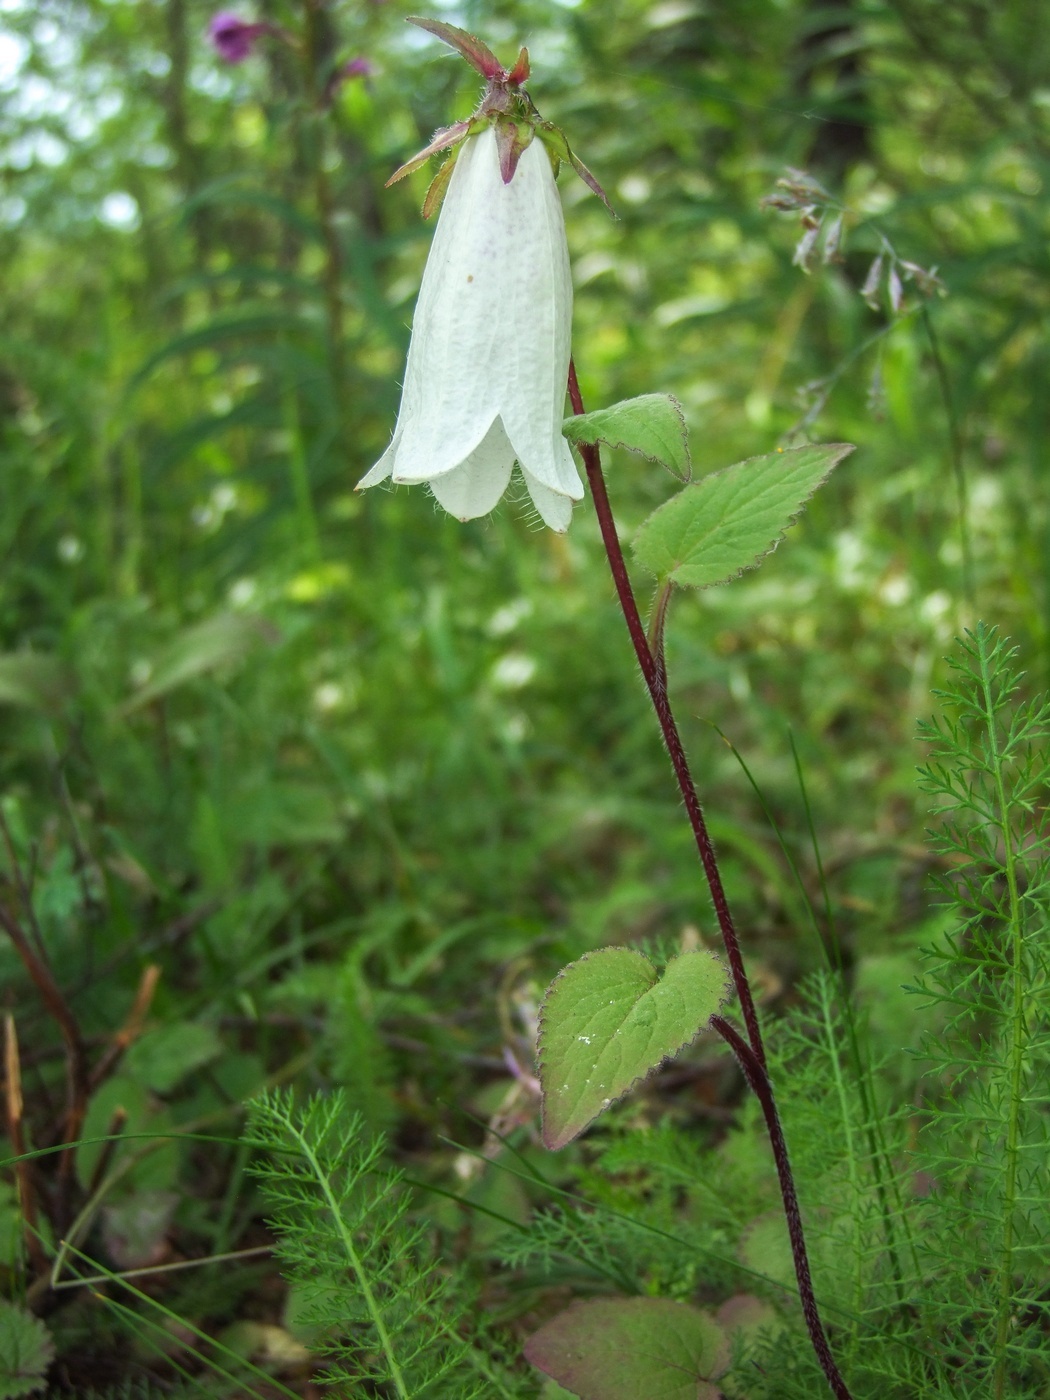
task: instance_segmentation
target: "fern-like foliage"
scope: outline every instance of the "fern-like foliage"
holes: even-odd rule
[[[814,1281],[838,1360],[855,1396],[881,1400],[934,1400],[915,1303],[926,1301],[918,1280],[922,1270],[915,1212],[914,1168],[908,1153],[912,1108],[883,1102],[877,1087],[887,1079],[884,1065],[873,1056],[839,973],[826,970],[809,978],[799,989],[799,1005],[771,1034],[771,1071],[778,1089],[792,1161],[801,1196]],[[797,1315],[791,1258],[780,1210],[772,1210],[744,1232],[740,1253],[746,1263],[782,1287],[778,1306],[788,1320]],[[757,1394],[753,1400],[798,1400],[822,1392],[823,1382],[805,1345],[786,1348],[781,1337],[765,1361],[775,1384]]]
[[[940,696],[944,714],[921,730],[932,751],[920,779],[942,821],[933,841],[954,867],[941,886],[960,911],[959,923],[929,954],[921,991],[945,1013],[943,1030],[925,1046],[940,1081],[928,1097],[918,1162],[933,1186],[922,1217],[928,1280],[937,1295],[941,1343],[954,1362],[955,1395],[1019,1399],[1050,1390],[1050,908],[1050,849],[1046,821],[1050,758],[1050,706],[1045,701],[1012,703],[1021,678],[1012,665],[1016,653],[991,628],[980,626],[964,640],[951,689]]]
[[[1045,821],[1050,765],[1050,704],[1019,700],[1014,654],[991,627],[980,626],[962,642],[949,689],[937,693],[942,713],[919,731],[930,752],[919,783],[932,798],[933,846],[945,861],[940,890],[951,917],[934,945],[923,950],[923,969],[912,991],[927,1023],[919,1104],[890,1105],[874,1088],[890,1079],[860,1056],[869,1087],[859,1081],[857,1057],[845,1055],[842,990],[825,976],[811,983],[803,1004],[774,1036],[774,1068],[807,1220],[816,1279],[853,1393],[881,1400],[1029,1400],[1050,1395],[1050,856]],[[802,1352],[785,1369],[782,1345],[765,1359],[777,1369],[776,1400],[808,1394],[810,1362]]]
[[[384,1165],[382,1138],[366,1139],[359,1116],[348,1112],[342,1093],[312,1099],[300,1108],[287,1094],[272,1092],[252,1103],[249,1127],[250,1141],[263,1151],[252,1167],[261,1180],[286,1272],[302,1297],[301,1319],[315,1332],[315,1348],[325,1361],[324,1380],[346,1398],[373,1395],[406,1400],[470,1400],[483,1392],[479,1374],[469,1369],[470,1350],[457,1334],[449,1289],[428,1248],[426,1228],[409,1220],[410,1198],[398,1174]]]

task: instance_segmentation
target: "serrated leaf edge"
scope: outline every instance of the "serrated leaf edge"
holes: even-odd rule
[[[541,1137],[545,1147],[553,1151],[560,1150],[581,1135],[605,1110],[628,1096],[636,1087],[694,1043],[700,1034],[709,1027],[710,1019],[699,1025],[693,1034],[631,1081],[622,1092],[613,1097],[592,1117],[568,1137],[554,1144],[549,1140],[547,1130],[547,1098],[543,1080],[544,1058],[542,1046],[547,1007],[554,989],[572,969],[602,953],[613,951],[627,951],[636,953],[646,961],[653,970],[657,971],[656,964],[638,949],[628,949],[620,945],[611,945],[604,948],[592,950],[562,968],[548,986],[539,1009],[537,1024],[537,1057],[538,1076],[541,1087]],[[724,973],[723,992],[713,1016],[725,1005],[731,993],[731,977],[725,963],[712,949],[700,948],[678,953],[672,962],[684,957],[705,954],[717,963]],[[646,991],[652,991],[666,974],[666,967]]]
[[[31,1336],[29,1344],[37,1354],[20,1359],[21,1369],[17,1373],[9,1371],[4,1375],[0,1373],[0,1394],[13,1397],[27,1396],[43,1389],[47,1383],[47,1372],[55,1358],[55,1346],[52,1336],[43,1321],[21,1307],[7,1300],[0,1300],[0,1308],[7,1316],[13,1329],[21,1329],[21,1338],[24,1343]]]
[[[766,548],[737,570],[709,583],[695,584],[682,582],[675,578],[675,571],[682,566],[680,562],[667,572],[654,571],[636,555],[638,564],[651,576],[660,579],[667,578],[677,587],[702,590],[723,585],[758,567],[761,562],[776,550],[818,489],[825,483],[834,469],[849,455],[856,450],[856,444],[830,443],[826,444],[805,444],[806,447],[821,447],[841,449],[828,466],[826,470],[800,502],[797,508],[790,516],[785,526]],[[763,453],[739,461],[686,484],[697,487],[736,468],[775,455],[770,453]],[[635,540],[650,523],[678,499],[676,495],[653,511],[640,525],[635,535]],[[784,451],[801,451],[805,448],[797,448]]]

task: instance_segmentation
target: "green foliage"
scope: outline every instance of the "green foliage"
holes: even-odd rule
[[[797,448],[740,462],[689,486],[657,510],[643,524],[634,541],[634,553],[639,563],[653,575],[681,585],[702,588],[725,582],[757,564],[762,557],[773,550],[808,498],[852,449],[848,444]]]
[[[159,655],[147,661],[143,669],[145,681],[123,707],[125,713],[159,699],[178,687],[218,669],[226,671],[237,666],[261,639],[272,635],[261,619],[235,614],[217,614],[184,630],[166,644]]]
[[[957,1354],[959,1396],[1042,1394],[1050,1367],[1046,1295],[1050,1249],[1050,1140],[1046,1112],[1050,1043],[1050,858],[1045,801],[1050,769],[1050,701],[1016,701],[1021,676],[1015,668],[1016,650],[983,624],[964,640],[950,687],[940,696],[944,714],[921,728],[931,753],[920,778],[940,821],[934,843],[951,861],[941,889],[959,910],[959,920],[928,953],[917,991],[944,1013],[943,1028],[923,1045],[936,1076],[926,1104],[919,1161],[932,1186],[921,1221],[928,1273],[937,1289],[939,1318]]]
[[[726,1335],[715,1319],[683,1304],[657,1299],[601,1300],[576,1304],[530,1337],[526,1350],[527,1359],[583,1400],[647,1400],[656,1395],[672,1400],[717,1400],[721,1392],[715,1383],[728,1367],[729,1347]]]
[[[54,1346],[45,1324],[26,1311],[0,1299],[0,1397],[4,1400],[12,1400],[41,1391],[46,1386],[46,1374],[54,1356]]]
[[[45,953],[83,1033],[94,1083],[82,1137],[121,1139],[35,1160],[45,1277],[64,1238],[62,1306],[47,1315],[67,1388],[86,1395],[248,1396],[306,1390],[304,1374],[251,1375],[211,1345],[235,1321],[285,1326],[289,1296],[260,1245],[260,1204],[239,1138],[242,1105],[269,1082],[335,1089],[388,1139],[387,1166],[514,1220],[429,1194],[424,1211],[453,1294],[497,1327],[470,1354],[492,1394],[536,1393],[516,1340],[574,1293],[664,1297],[695,1304],[756,1289],[789,1338],[755,1354],[780,1400],[820,1393],[790,1302],[769,1152],[729,1066],[700,1042],[554,1158],[540,1156],[529,1061],[536,1003],[555,970],[599,947],[711,922],[697,895],[695,856],[629,666],[595,526],[584,502],[565,541],[534,534],[512,509],[464,528],[435,516],[420,492],[363,504],[351,486],[387,443],[429,231],[417,217],[430,171],[383,191],[389,172],[476,99],[473,80],[423,51],[394,7],[262,0],[256,12],[294,34],[224,68],[207,46],[205,0],[11,0],[0,45],[0,497],[0,901]],[[1024,1016],[1040,1001],[1037,839],[1013,841],[1021,924],[1010,922],[1002,842],[967,868],[985,916],[930,909],[910,734],[953,635],[980,613],[1001,620],[1026,658],[1019,705],[1050,675],[1050,509],[1046,492],[1050,33],[1037,0],[948,6],[913,0],[823,10],[801,0],[710,5],[502,0],[462,18],[505,56],[530,43],[535,97],[609,189],[617,222],[565,171],[560,180],[573,261],[576,358],[586,402],[598,406],[667,388],[690,426],[699,471],[816,438],[860,443],[864,469],[832,474],[782,550],[730,586],[684,597],[667,643],[668,679],[763,1003],[822,1294],[860,1395],[896,1400],[1045,1389],[1041,1340],[1039,1153],[1040,1021],[1013,1015],[1015,929],[1023,929]],[[27,1149],[60,1139],[68,1096],[68,1043],[2,934],[0,980],[19,1035]],[[0,1288],[18,1301],[35,1275],[10,1164],[0,1185]],[[625,538],[668,499],[668,478],[635,466],[609,475]],[[712,720],[748,762],[784,841],[778,847]],[[322,99],[334,63],[360,53],[375,70]],[[841,954],[846,977],[799,983],[824,957],[813,927]],[[162,974],[138,1030],[131,1015],[147,967]],[[784,726],[807,773],[803,799]],[[1018,1202],[1007,1252],[1004,1202]],[[76,1270],[109,1283],[73,1288]]]
[[[720,959],[705,951],[687,952],[670,961],[661,974],[642,953],[628,949],[606,947],[564,968],[549,988],[540,1010],[538,1053],[543,1099],[543,1138],[548,1148],[562,1148],[639,1080],[692,1041],[726,998],[729,978]]]
[[[653,393],[644,395],[580,415],[567,418],[563,426],[564,435],[573,443],[601,443],[613,448],[621,448],[663,465],[681,480],[688,481],[691,474],[688,434],[681,405],[670,395]]]
[[[449,1287],[430,1251],[426,1228],[406,1219],[409,1199],[397,1176],[382,1165],[382,1140],[362,1141],[361,1119],[349,1114],[341,1095],[314,1099],[298,1110],[289,1096],[271,1092],[252,1103],[249,1142],[266,1153],[255,1164],[279,1239],[282,1260],[300,1295],[299,1322],[310,1329],[315,1350],[324,1358],[326,1381],[345,1395],[356,1394],[360,1386],[383,1383],[401,1400],[442,1396],[462,1398],[482,1394],[474,1378],[464,1373],[467,1346],[456,1334]]]
[[[186,1078],[198,1072],[222,1053],[222,1043],[215,1029],[204,1024],[172,1021],[140,1039],[131,1049],[127,1057],[126,1071],[131,1077],[159,1094],[170,1093]]]
[[[852,1394],[876,1400],[1043,1396],[1050,1367],[1046,1327],[1048,1162],[1046,1120],[1050,863],[1045,822],[1050,703],[1019,699],[1013,650],[982,624],[963,641],[951,688],[939,693],[944,714],[922,728],[931,753],[921,775],[938,821],[933,844],[950,858],[940,885],[948,904],[936,944],[896,954],[898,973],[912,969],[895,1049],[884,1025],[871,1037],[838,973],[820,972],[805,984],[799,1004],[773,1030],[770,1061],[802,1201],[817,1292]],[[822,1384],[799,1324],[791,1258],[768,1148],[753,1111],[715,1147],[703,1150],[692,1131],[672,1124],[641,1133],[617,1126],[597,1160],[579,1174],[583,1200],[535,1220],[528,1237],[509,1244],[508,1256],[580,1287],[693,1298],[697,1289],[756,1293],[771,1310],[748,1344],[765,1380],[739,1377],[739,1393],[770,1400],[802,1400]],[[892,1073],[917,1016],[926,1026],[920,1056],[935,1069],[921,1081],[917,1109],[913,1076]],[[690,1267],[682,1294],[675,1288],[674,1270]],[[726,1377],[727,1394],[738,1394],[736,1372]]]

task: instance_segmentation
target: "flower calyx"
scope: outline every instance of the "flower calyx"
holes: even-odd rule
[[[523,46],[513,67],[507,70],[481,40],[448,22],[410,16],[407,22],[417,25],[455,49],[487,82],[480,102],[471,117],[438,130],[428,145],[397,169],[386,183],[388,187],[423,166],[431,156],[443,151],[452,152],[429,187],[423,208],[424,218],[429,218],[439,208],[461,145],[468,136],[476,135],[490,125],[494,128],[503,182],[508,185],[514,177],[521,155],[537,135],[547,150],[556,174],[561,163],[568,163],[615,217],[607,196],[598,181],[572,151],[562,130],[543,120],[524,87],[530,73],[528,49]]]

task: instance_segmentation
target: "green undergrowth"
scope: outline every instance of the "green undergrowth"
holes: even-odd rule
[[[940,899],[925,926],[845,975],[832,965],[809,975],[770,1027],[771,1063],[803,1206],[816,1285],[837,1358],[855,1396],[881,1400],[1045,1396],[1050,1363],[1046,1308],[1049,1183],[1046,1132],[1048,861],[1045,826],[1050,706],[1023,698],[1014,650],[983,624],[961,642],[935,718],[921,727],[926,756],[918,778],[927,796]],[[353,1109],[355,1073],[348,1071],[349,1089],[299,1102],[287,1092],[268,1092],[252,1104],[244,1148],[290,1289],[284,1314],[295,1335],[324,1369],[317,1378],[334,1396],[461,1397],[538,1395],[543,1378],[515,1361],[522,1333],[568,1299],[664,1298],[727,1320],[729,1299],[760,1310],[750,1332],[730,1332],[732,1360],[719,1383],[727,1395],[755,1400],[812,1396],[822,1385],[802,1327],[773,1163],[755,1103],[746,1099],[728,1120],[681,1093],[655,1114],[636,1094],[562,1156],[539,1151],[511,1118],[481,1152],[462,1153],[458,1178],[397,1167],[374,1124]],[[713,1041],[702,1040],[687,1058],[695,1084],[731,1072]]]
[[[838,1360],[856,1397],[1044,1396],[1050,1374],[1050,1338],[1046,1326],[1048,1159],[1046,1144],[1047,959],[1050,945],[1045,817],[1050,706],[1017,699],[1016,653],[982,626],[962,646],[938,717],[921,728],[929,754],[919,779],[932,800],[933,848],[945,857],[938,883],[944,900],[923,942],[871,959],[852,994],[834,970],[816,973],[800,986],[797,1003],[772,1029],[772,1067],[804,1208],[814,1273]],[[508,1261],[552,1282],[710,1303],[743,1291],[772,1303],[776,1315],[728,1393],[772,1398],[813,1395],[823,1385],[800,1324],[792,1262],[772,1160],[754,1104],[708,1148],[696,1123],[669,1122],[639,1131],[625,1121],[577,1173],[580,1199],[549,1208],[505,1250]]]

